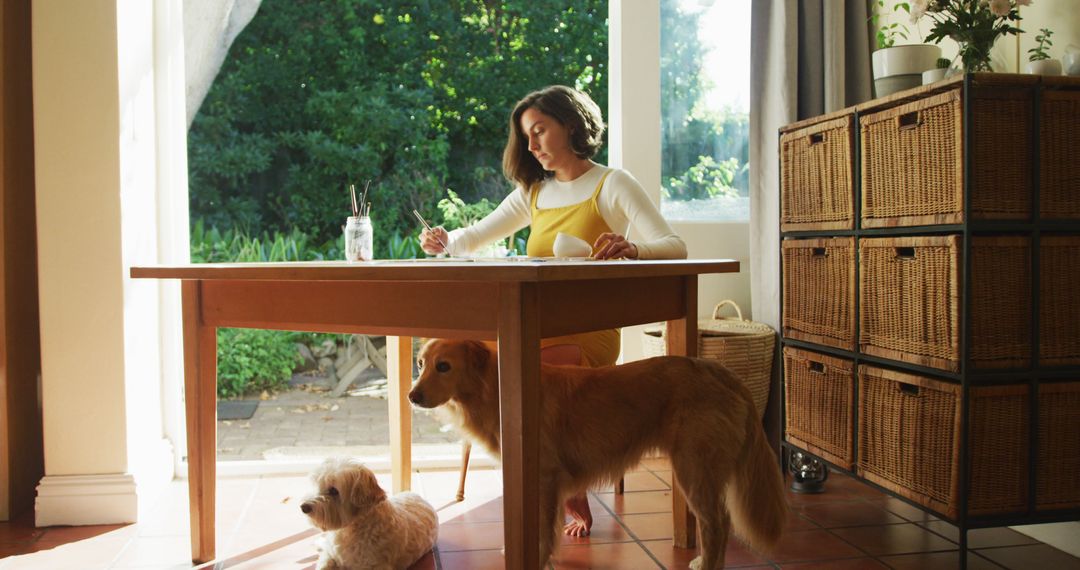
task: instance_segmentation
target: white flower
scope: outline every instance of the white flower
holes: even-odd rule
[[[922,17],[927,11],[930,5],[930,0],[912,0],[910,7],[910,17],[911,23],[916,23],[918,19]]]
[[[1008,15],[1012,8],[1009,0],[990,0],[989,6],[991,13],[999,17],[1004,17]]]

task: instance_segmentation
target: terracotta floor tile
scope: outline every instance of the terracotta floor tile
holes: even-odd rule
[[[440,553],[456,551],[473,550],[484,550],[501,549],[503,545],[503,526],[501,522],[493,522],[491,523],[470,523],[441,525],[439,531],[438,546]]]
[[[960,567],[959,550],[950,552],[922,553],[879,557],[882,561],[894,570],[955,570]],[[1001,570],[1001,567],[970,551],[968,555],[967,566],[968,570]]]
[[[785,525],[784,532],[791,532],[803,530],[812,530],[820,528],[820,526],[803,515],[800,511],[793,507],[789,510]]]
[[[441,524],[489,522],[498,522],[503,520],[503,503],[502,498],[484,500],[467,498],[463,502],[452,504],[442,508],[436,507]]]
[[[574,537],[560,534],[560,540],[562,545],[595,544],[615,542],[625,542],[633,540],[626,532],[622,525],[617,518],[608,516],[594,516],[594,520],[590,535],[586,537]]]
[[[804,531],[787,532],[783,535],[774,550],[769,556],[773,562],[816,561],[858,557],[865,554],[824,529]]]
[[[825,484],[826,492],[843,492],[850,495],[867,498],[875,498],[885,495],[881,491],[862,481],[842,473],[832,472]]]
[[[179,564],[190,563],[191,556],[190,542],[187,537],[173,536],[175,537],[138,537],[131,541],[118,557],[115,562],[115,568],[132,568],[164,564]]]
[[[583,546],[585,545],[567,546],[560,548],[553,562],[554,567],[558,570],[583,569],[596,569],[624,570],[628,569],[643,570],[654,568],[661,568],[658,564],[639,543],[631,542],[627,543],[614,543]]]
[[[951,550],[956,549],[956,545],[912,523],[894,525],[874,526],[833,529],[831,532],[868,553],[875,556]]]
[[[907,522],[905,520],[875,505],[862,501],[824,503],[809,505],[804,505],[799,509],[802,515],[824,528],[890,524]]]
[[[629,472],[624,475],[624,492],[655,491],[661,491],[670,490],[670,483],[662,479],[654,473],[650,471],[637,471],[635,472]],[[611,488],[606,488],[601,491],[608,494],[614,491]]]
[[[649,552],[667,568],[686,568],[690,561],[698,555],[698,549],[684,549],[675,547],[670,539],[641,542]],[[730,568],[763,565],[768,564],[767,560],[751,550],[738,539],[731,539],[728,543],[725,554],[725,567]]]
[[[673,518],[670,511],[665,513],[643,514],[627,515],[620,517],[623,523],[638,540],[658,540],[662,539],[671,540],[673,536]]]
[[[1006,527],[974,529],[968,531],[968,549],[1037,544],[1040,542],[1035,539]],[[919,525],[959,544],[959,532],[957,527],[945,521],[939,521],[924,522]]]
[[[887,495],[882,494],[877,497],[867,497],[863,500],[879,506],[911,522],[924,522],[928,521],[939,520],[936,516],[931,513],[924,511],[901,500]]]
[[[57,544],[69,543],[106,535],[118,537],[122,536],[130,539],[136,532],[135,525],[118,524],[116,525],[61,526],[42,528],[43,534],[38,538],[38,542]]]
[[[44,529],[34,528],[34,519],[32,510],[27,512],[10,521],[0,522],[0,547],[12,543],[22,543],[35,540],[43,534]]]
[[[653,471],[653,474],[660,479],[670,488],[673,484],[673,480],[672,471],[668,470],[663,470],[661,471]]]
[[[859,500],[864,497],[853,493],[847,489],[831,487],[827,485],[825,491],[820,493],[800,493],[792,491],[789,488],[786,493],[789,504],[796,506],[802,506],[815,504],[841,502],[848,502]]]
[[[1011,570],[1080,570],[1080,559],[1045,544],[1032,545],[982,549],[978,551],[979,554]]]
[[[860,558],[809,562],[803,562],[780,564],[782,570],[794,569],[803,570],[887,570],[888,566],[870,557],[864,557]]]
[[[503,570],[505,566],[503,554],[498,550],[480,550],[449,552],[444,552],[440,550],[438,554],[442,570]]]
[[[606,493],[598,495],[599,499],[610,508],[615,515],[639,514],[648,513],[670,512],[672,508],[671,491],[648,491],[628,493],[621,495]]]

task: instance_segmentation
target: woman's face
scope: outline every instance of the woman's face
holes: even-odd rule
[[[570,137],[570,131],[553,117],[545,114],[534,108],[528,108],[520,115],[520,125],[521,131],[527,139],[529,151],[545,170],[557,172],[580,160],[571,148]]]

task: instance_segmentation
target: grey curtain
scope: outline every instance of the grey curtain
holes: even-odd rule
[[[753,318],[779,329],[779,172],[778,129],[791,122],[840,109],[871,98],[871,39],[868,23],[868,0],[752,0],[750,140],[750,184],[751,216],[750,267]]]
[[[791,122],[840,109],[869,99],[871,95],[870,35],[867,21],[869,0],[752,0],[750,142],[750,269],[753,318],[780,330],[779,225],[779,128]],[[765,425],[770,443],[778,453],[782,431],[779,420],[779,382],[773,382],[765,415]],[[774,361],[774,374],[778,367]]]

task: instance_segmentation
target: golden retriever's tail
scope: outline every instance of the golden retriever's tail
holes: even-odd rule
[[[752,547],[760,552],[769,552],[782,535],[788,511],[782,475],[775,455],[768,443],[756,414],[750,414],[747,442],[736,468],[734,480],[727,488],[726,503],[731,514],[734,529]]]

